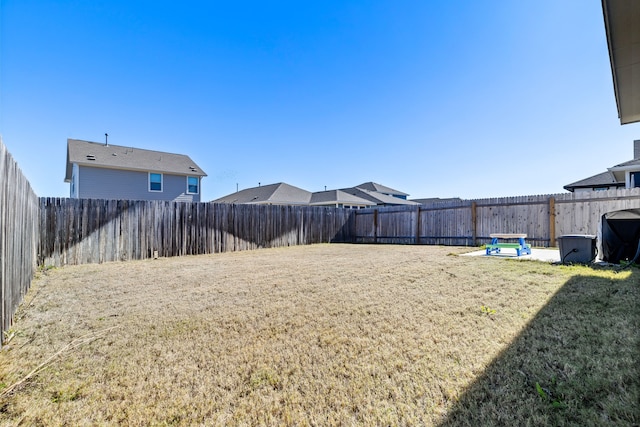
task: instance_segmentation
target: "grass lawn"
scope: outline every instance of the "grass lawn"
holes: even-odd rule
[[[640,271],[552,265],[541,262],[458,256],[465,248],[418,246],[348,245],[331,244],[121,263],[67,267],[40,273],[19,312],[0,357],[0,424],[27,425],[336,425],[469,426],[492,425],[543,426],[640,425]]]

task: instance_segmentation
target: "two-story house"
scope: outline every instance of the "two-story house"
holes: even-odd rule
[[[158,200],[192,202],[199,202],[201,198],[201,181],[206,174],[189,156],[115,145],[71,139],[67,139],[67,157],[65,182],[70,183],[70,198],[79,198],[137,200]]]
[[[640,140],[634,140],[634,157],[633,159],[611,167],[606,171],[564,186],[565,189],[571,192],[607,190],[621,188],[633,188],[640,187]]]

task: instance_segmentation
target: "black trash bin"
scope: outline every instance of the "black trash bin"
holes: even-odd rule
[[[582,235],[576,234],[574,235],[563,235],[558,238],[561,260],[562,263],[582,263],[587,264],[591,262],[595,259],[597,253],[596,240],[596,235]]]

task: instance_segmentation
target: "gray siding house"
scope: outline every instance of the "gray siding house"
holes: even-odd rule
[[[206,175],[195,162],[185,155],[162,152],[72,139],[67,139],[67,158],[65,182],[70,183],[70,198],[81,198],[133,200],[157,200],[191,202],[201,202],[201,181]]]

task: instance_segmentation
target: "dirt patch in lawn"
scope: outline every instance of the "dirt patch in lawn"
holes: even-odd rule
[[[638,409],[627,405],[638,402],[638,380],[630,377],[638,372],[632,363],[638,354],[638,283],[634,272],[551,265],[543,263],[456,256],[468,249],[419,246],[343,245],[316,245],[233,253],[63,268],[40,274],[26,298],[11,332],[13,337],[0,355],[0,386],[6,389],[0,400],[0,422],[54,425],[82,424],[255,425],[401,425],[476,424],[468,420],[547,424],[609,418],[612,422],[638,422]],[[611,315],[617,329],[594,334],[578,352],[592,351],[593,345],[617,346],[619,350],[563,362],[562,347],[579,339],[580,323]],[[614,358],[622,376],[616,376],[616,385],[588,391],[599,404],[589,406],[572,380],[589,376],[586,364],[600,362],[603,357]],[[565,318],[562,308],[577,300],[586,311],[583,317]],[[600,302],[606,293],[609,306],[600,305],[595,315],[587,309],[594,298]],[[568,283],[572,294],[556,303]],[[565,373],[551,379],[555,368]]]

